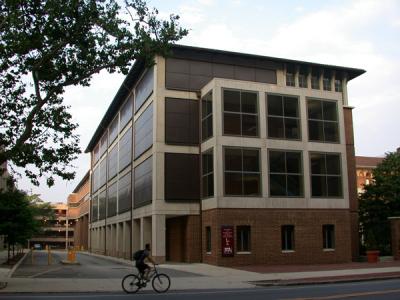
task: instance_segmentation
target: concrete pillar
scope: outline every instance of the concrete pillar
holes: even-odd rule
[[[117,256],[119,257],[123,257],[123,242],[124,238],[123,233],[123,223],[121,222],[117,224]]]
[[[160,263],[165,261],[165,244],[166,246],[165,237],[166,239],[165,230],[165,215],[153,215],[152,218],[152,243],[151,241],[152,249],[152,256]]]

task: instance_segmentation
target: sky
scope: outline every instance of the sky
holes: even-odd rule
[[[400,0],[319,1],[255,0],[250,1],[238,0],[148,0],[149,6],[158,8],[161,18],[167,18],[172,13],[180,15],[181,25],[190,30],[189,35],[179,42],[179,44],[299,60],[364,69],[366,73],[348,83],[349,105],[354,107],[353,116],[356,155],[371,156],[382,156],[389,151],[395,151],[400,145],[400,136],[397,131],[400,127],[400,86],[397,73],[400,69]],[[94,77],[90,87],[72,87],[67,89],[64,97],[75,120],[79,125],[77,132],[80,136],[80,143],[83,153],[124,78],[124,75],[102,72]],[[82,153],[73,165],[77,175],[74,181],[64,181],[57,177],[55,186],[48,188],[43,180],[40,187],[35,187],[24,177],[18,181],[18,187],[31,193],[40,194],[43,200],[53,202],[64,202],[90,167],[89,154]]]

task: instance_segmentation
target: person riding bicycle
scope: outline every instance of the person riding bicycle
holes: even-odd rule
[[[144,249],[139,251],[134,254],[136,262],[136,267],[143,278],[147,281],[148,281],[148,275],[150,270],[150,266],[144,262],[146,260],[150,261],[154,265],[156,264],[152,257],[151,256],[151,251],[150,244],[146,244]]]

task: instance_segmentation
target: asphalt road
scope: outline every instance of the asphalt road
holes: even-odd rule
[[[208,290],[186,291],[179,292],[171,291],[164,294],[156,294],[152,292],[140,292],[134,295],[130,295],[119,293],[61,294],[0,294],[0,299],[19,300],[35,300],[42,299],[46,300],[65,299],[89,300],[94,299],[102,300],[121,299],[142,299],[151,300],[156,299],[181,300],[185,299],[198,300],[202,299],[213,300],[221,299],[238,300],[250,299],[259,300],[273,299],[298,300],[312,299],[327,300],[338,299],[373,300],[390,299],[388,300],[400,299],[400,280],[386,280],[382,281],[375,281],[352,283],[283,287],[256,288],[252,289],[226,290]]]
[[[136,269],[125,264],[85,254],[77,253],[77,261],[81,264],[77,265],[64,265],[59,262],[66,259],[66,253],[59,251],[52,251],[52,264],[48,266],[48,255],[46,251],[35,251],[33,265],[31,255],[28,255],[24,261],[14,273],[12,277],[17,278],[73,278],[96,279],[121,278],[130,273],[137,273]],[[196,277],[202,275],[176,270],[163,268],[159,268],[159,272],[166,273],[171,277]]]

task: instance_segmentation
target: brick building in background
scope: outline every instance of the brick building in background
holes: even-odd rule
[[[352,117],[352,108],[348,106],[347,82],[364,73],[364,70],[276,58],[175,45],[169,58],[156,57],[154,66],[147,69],[142,61],[136,61],[101,121],[86,150],[91,153],[91,196],[90,245],[92,251],[109,255],[129,258],[133,252],[150,242],[152,246],[152,255],[159,261],[203,262],[220,265],[251,264],[290,264],[347,262],[358,256],[358,231],[356,178]]]
[[[89,214],[90,198],[90,175],[89,170],[68,197],[67,201],[68,211],[67,215],[69,221],[73,227],[74,233],[74,244],[73,246],[77,249],[84,250],[88,249]]]
[[[384,157],[372,157],[360,156],[356,156],[356,161],[357,183],[357,191],[358,193],[362,193],[364,189],[364,185],[367,185],[371,183],[373,179],[372,176],[372,172],[377,166],[379,164],[383,161]]]

